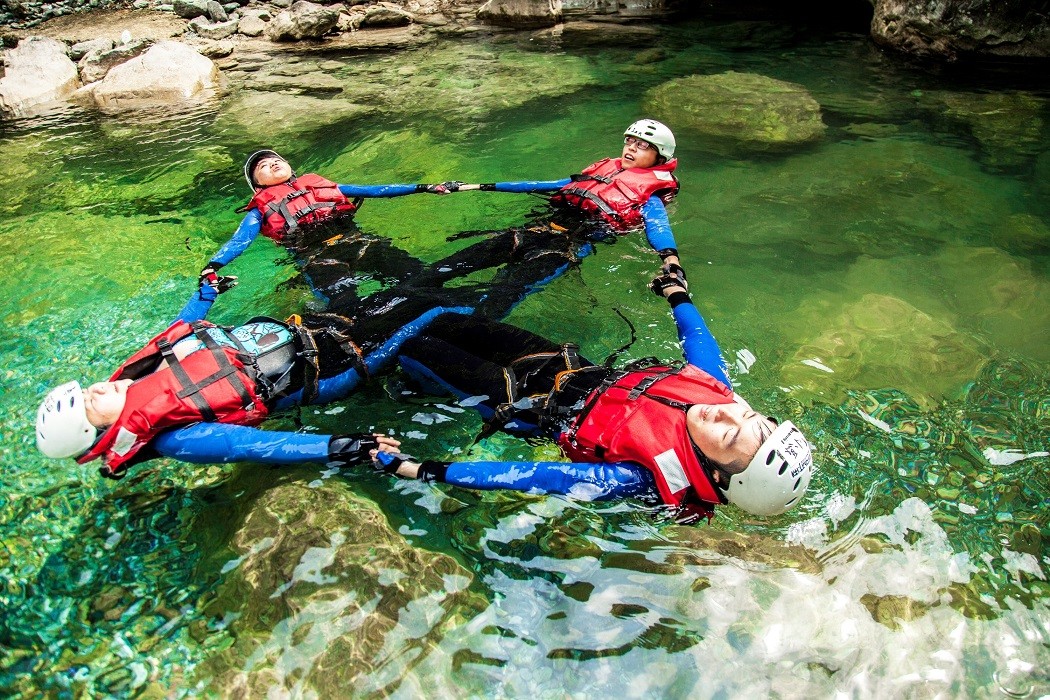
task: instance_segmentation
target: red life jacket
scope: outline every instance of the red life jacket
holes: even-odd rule
[[[698,460],[687,429],[686,412],[690,404],[732,404],[735,395],[728,387],[692,364],[679,368],[659,366],[629,372],[606,382],[592,393],[581,412],[559,438],[559,444],[571,461],[606,462],[629,461],[645,466],[653,474],[663,502],[677,506],[682,505],[691,488],[709,514],[713,505],[722,502],[715,487]]]
[[[256,382],[245,366],[245,356],[234,348],[220,345],[204,330],[214,325],[203,321],[192,323],[178,322],[154,338],[121,365],[109,380],[134,379],[134,383],[128,387],[125,406],[118,419],[89,451],[76,460],[82,464],[101,457],[104,463],[103,476],[117,476],[134,456],[162,431],[203,421],[252,425],[260,424],[268,415],[268,408],[257,393]],[[174,343],[193,334],[207,346],[178,360],[172,350]],[[157,369],[163,359],[168,364]]]
[[[677,165],[677,159],[649,168],[622,168],[621,159],[603,159],[583,170],[582,175],[573,177],[574,181],[564,187],[550,199],[553,203],[572,206],[588,212],[596,212],[616,230],[627,230],[644,225],[641,209],[651,196],[657,195],[667,204],[679,191],[679,183],[673,172]]]
[[[307,173],[280,184],[259,189],[244,210],[257,209],[262,215],[261,233],[279,243],[302,224],[317,221],[336,214],[353,213],[359,207],[339,191],[337,184],[318,175]]]

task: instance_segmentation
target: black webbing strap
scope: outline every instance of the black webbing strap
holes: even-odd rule
[[[601,212],[615,219],[619,219],[620,215],[606,202],[589,190],[572,188],[564,191],[565,195],[576,195],[588,200],[595,204]]]
[[[207,331],[205,326],[195,322],[192,326],[194,330],[194,335],[200,339],[211,353],[218,367],[217,371],[200,382],[195,391],[197,392],[213,383],[225,378],[231,385],[237,393],[241,400],[242,406],[246,408],[255,401],[242,380],[237,369],[229,360],[224,350]],[[242,352],[242,357],[248,357],[247,353]],[[243,351],[243,346],[237,343],[238,347]],[[184,397],[181,391],[180,398]]]
[[[596,181],[605,184],[611,184],[613,181],[612,177],[621,172],[623,172],[622,168],[611,176],[602,176],[590,174],[575,174],[570,176],[570,180],[573,182]]]
[[[633,401],[643,394],[657,382],[679,371],[678,368],[670,367],[650,375],[644,378],[628,393],[628,398]]]
[[[199,393],[200,387],[190,379],[188,374],[175,355],[171,345],[167,340],[162,338],[157,341],[158,348],[169,367],[182,388],[178,395],[182,398],[189,397],[192,401],[206,422],[215,422],[217,418],[205,399]],[[184,393],[189,390],[193,390],[188,394]]]
[[[297,221],[319,210],[326,210],[333,209],[337,206],[335,202],[316,202],[301,209],[294,214]]]
[[[289,322],[290,329],[295,332],[300,342],[301,348],[298,354],[303,360],[303,384],[300,405],[308,405],[318,396],[320,371],[319,364],[319,354],[316,343],[311,332],[303,326]]]

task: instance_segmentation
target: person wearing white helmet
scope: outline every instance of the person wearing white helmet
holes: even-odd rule
[[[643,229],[649,243],[663,261],[665,271],[682,272],[676,243],[665,206],[678,194],[676,140],[667,126],[653,119],[641,119],[630,124],[623,133],[623,144],[619,157],[602,159],[583,169],[581,173],[557,180],[533,180],[466,185],[457,181],[445,183],[450,191],[478,190],[517,193],[548,194],[551,206],[549,210],[537,212],[526,225],[494,232],[468,232],[463,236],[488,234],[485,239],[446,258],[419,277],[420,283],[439,283],[451,278],[506,264],[505,275],[545,283],[593,252],[593,242],[615,240],[616,235]]]
[[[673,506],[680,522],[712,516],[715,505],[728,502],[754,515],[774,516],[797,506],[808,488],[813,468],[811,446],[793,422],[779,423],[758,412],[733,391],[719,347],[689,295],[682,275],[664,272],[649,287],[670,303],[682,342],[686,365],[633,363],[619,371],[586,361],[573,344],[559,344],[520,328],[475,317],[442,316],[401,348],[401,366],[425,388],[451,394],[480,410],[490,429],[554,439],[570,462],[421,461],[403,454],[374,454],[375,466],[395,475],[478,489],[503,489],[566,494],[586,500],[637,496]]]
[[[338,184],[314,173],[297,174],[285,158],[272,149],[260,149],[250,154],[244,164],[243,173],[253,198],[241,209],[247,213],[231,238],[219,248],[200,272],[200,282],[210,282],[218,276],[218,271],[235,260],[261,234],[295,253],[299,264],[305,268],[312,257],[323,251],[324,260],[307,270],[307,276],[316,293],[327,299],[336,290],[344,291],[353,273],[372,272],[383,278],[401,278],[420,269],[420,262],[381,237],[360,232],[351,220],[363,199],[396,197],[418,193],[446,194],[450,191],[447,184],[388,184],[374,185]]]
[[[230,287],[222,277],[215,286],[203,283],[172,324],[122,363],[109,379],[84,387],[77,381],[66,382],[48,392],[37,411],[36,444],[41,453],[50,458],[73,458],[82,463],[101,460],[100,474],[120,479],[132,465],[161,455],[199,464],[244,461],[277,464],[315,462],[351,464],[369,461],[368,449],[395,450],[399,441],[378,434],[340,435],[270,431],[254,428],[272,412],[301,404],[320,404],[344,398],[362,381],[391,362],[402,342],[443,313],[471,313],[471,306],[440,305],[449,299],[418,296],[392,316],[412,319],[395,329],[383,309],[370,309],[365,302],[353,320],[330,313],[300,316],[283,322],[260,316],[233,328],[216,326],[203,320],[219,293]]]

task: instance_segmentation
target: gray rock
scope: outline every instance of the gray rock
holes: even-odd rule
[[[7,116],[20,116],[31,113],[40,105],[64,99],[72,95],[80,86],[76,65],[67,55],[65,44],[54,39],[39,37],[31,37],[21,40],[16,47],[4,52],[5,75],[0,80],[0,114]]]
[[[238,12],[241,6],[238,2],[228,2],[222,5],[223,9],[231,16],[231,19],[234,14]]]
[[[176,15],[185,19],[191,19],[201,16],[206,15],[208,10],[208,0],[175,0],[172,4],[173,10]]]
[[[289,8],[292,4],[293,0],[272,0],[270,4],[275,7],[280,8]]]
[[[376,28],[385,27],[395,27],[404,26],[412,23],[413,18],[411,14],[389,3],[382,3],[367,9],[360,23],[362,27],[372,27]]]
[[[146,51],[153,42],[148,40],[141,40],[126,44],[122,44],[107,51],[94,51],[84,56],[80,61],[78,65],[81,81],[86,84],[103,79],[110,70],[120,64],[132,59]]]
[[[69,50],[69,57],[74,61],[80,61],[84,56],[93,51],[103,52],[108,51],[113,48],[114,42],[107,38],[99,38],[75,43]]]
[[[264,32],[266,27],[266,23],[259,15],[253,14],[247,14],[239,20],[237,27],[237,32],[243,35],[251,37],[261,36]]]
[[[199,36],[206,39],[213,40],[220,40],[231,36],[238,31],[239,22],[236,20],[230,20],[223,22],[210,22],[202,18],[195,18],[188,23],[188,28]]]
[[[564,23],[548,29],[539,30],[534,34],[538,38],[551,38],[567,46],[619,46],[650,47],[659,40],[660,33],[655,27],[638,24],[628,25],[597,21],[573,21]]]
[[[229,18],[227,13],[221,4],[215,0],[207,0],[207,17],[213,22],[218,23],[227,22]]]
[[[477,12],[478,19],[493,24],[518,28],[550,26],[557,24],[562,18],[562,0],[488,0]]]
[[[89,95],[97,106],[107,111],[119,111],[144,107],[175,104],[196,99],[219,86],[220,72],[212,61],[190,47],[177,41],[166,40],[156,44],[143,54],[111,69],[104,79],[91,88]]]
[[[876,43],[910,54],[953,61],[960,57],[987,56],[1042,58],[1050,57],[1050,23],[1047,18],[1046,4],[1038,2],[1005,2],[1001,0],[940,0],[936,2],[919,2],[915,0],[876,0],[870,35]]]
[[[315,39],[320,38],[336,27],[339,17],[339,11],[303,0],[297,0],[289,9],[278,14],[266,27],[266,34],[273,41],[295,41],[305,39]]]

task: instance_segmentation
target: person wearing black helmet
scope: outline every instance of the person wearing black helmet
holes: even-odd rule
[[[372,272],[383,278],[401,280],[421,269],[421,263],[414,257],[390,244],[388,240],[361,232],[351,221],[363,198],[389,198],[424,192],[445,195],[449,190],[446,185],[406,184],[371,185],[338,184],[313,173],[298,175],[285,158],[269,148],[252,152],[245,162],[243,172],[253,198],[242,208],[246,215],[231,238],[216,252],[201,271],[199,281],[212,284],[219,275],[219,270],[233,261],[261,234],[288,248],[298,259],[315,291],[327,299],[337,291],[347,291],[347,281],[360,272]]]
[[[571,462],[422,461],[390,450],[372,454],[377,468],[400,477],[442,482],[473,489],[503,489],[566,494],[585,500],[633,496],[673,506],[680,522],[711,515],[716,505],[729,502],[754,515],[778,515],[798,505],[809,485],[813,459],[809,443],[792,421],[778,422],[756,411],[732,390],[722,353],[686,290],[683,276],[665,272],[651,282],[650,290],[670,302],[687,364],[633,363],[618,371],[583,359],[574,344],[559,344],[514,326],[475,317],[443,315],[402,346],[400,364],[424,387],[452,395],[483,413],[489,429],[553,438]]]

